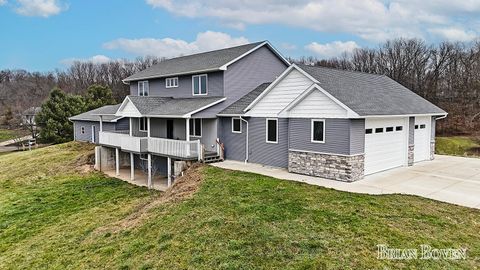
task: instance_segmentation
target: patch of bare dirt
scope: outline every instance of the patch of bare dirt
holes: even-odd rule
[[[185,171],[184,176],[178,177],[172,187],[151,201],[137,206],[133,213],[118,222],[99,228],[93,234],[102,234],[108,232],[113,233],[117,233],[126,229],[132,228],[137,226],[150,216],[150,210],[155,208],[162,204],[178,202],[192,197],[199,188],[203,179],[202,176],[201,169],[203,165],[199,164],[195,164]]]

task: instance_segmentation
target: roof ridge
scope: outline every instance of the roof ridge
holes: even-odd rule
[[[165,60],[158,63],[156,65],[160,64],[160,63],[172,60],[188,57],[192,56],[196,56],[208,53],[215,52],[223,51],[225,50],[232,49],[255,44],[259,45],[264,42],[267,42],[265,41],[260,41],[256,42],[248,43],[245,44],[229,47],[213,50],[201,52],[185,55],[170,58],[166,58]]]
[[[368,75],[371,75],[381,77],[389,77],[384,74],[380,74],[365,72],[354,70],[348,70],[339,68],[320,66],[315,66],[304,64],[296,64],[301,67],[303,66],[312,68],[323,69],[335,70],[336,71],[352,73]]]

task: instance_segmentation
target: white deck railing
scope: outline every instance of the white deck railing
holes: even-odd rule
[[[174,140],[170,139],[149,137],[151,138],[129,136],[129,134],[125,134],[112,132],[99,132],[99,144],[122,148],[122,150],[136,152],[149,152],[155,154],[191,159],[201,157],[201,145],[199,140],[193,141]]]
[[[148,151],[152,153],[185,158],[199,158],[199,152],[201,148],[200,141],[190,141],[176,140],[160,138],[149,138],[148,143]]]

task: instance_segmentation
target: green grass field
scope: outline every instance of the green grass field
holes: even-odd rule
[[[17,137],[17,131],[14,130],[0,129],[0,142],[1,142],[13,139],[16,137]]]
[[[459,136],[455,137],[436,137],[436,148],[435,150],[437,154],[450,155],[460,156],[475,157],[480,157],[480,139],[471,137],[466,137]]]
[[[179,201],[166,201],[163,193],[132,186],[122,181],[105,177],[99,173],[85,172],[83,164],[92,152],[92,145],[77,143],[69,143],[30,151],[0,156],[0,269],[283,269],[312,269],[324,267],[331,269],[462,269],[473,269],[480,265],[480,211],[412,196],[398,195],[371,196],[344,192],[247,173],[230,171],[207,166],[198,169],[203,181],[198,191],[192,196]],[[377,260],[376,244],[385,244],[397,248],[418,248],[422,243],[438,248],[468,248],[467,260],[417,260],[399,261]]]

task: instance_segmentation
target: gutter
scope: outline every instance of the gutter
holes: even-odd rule
[[[240,116],[239,119],[244,122],[246,123],[246,129],[247,127],[246,134],[246,138],[245,161],[243,162],[247,163],[249,158],[249,124],[247,120],[246,120]]]

